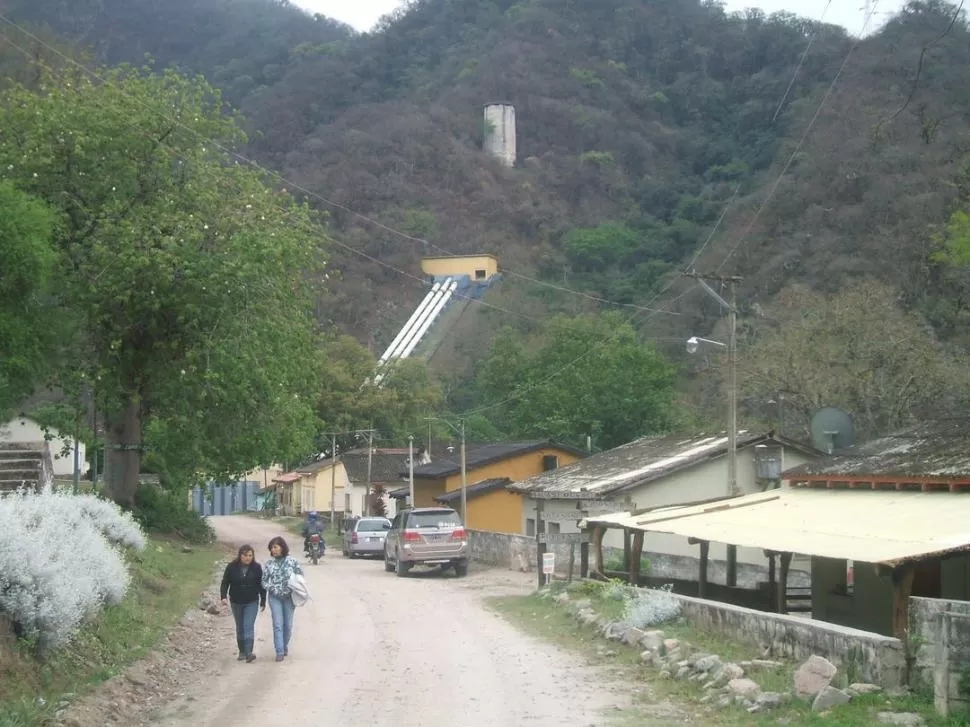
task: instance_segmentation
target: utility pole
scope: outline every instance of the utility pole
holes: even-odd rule
[[[727,309],[729,322],[727,347],[728,367],[726,384],[728,404],[728,422],[727,426],[728,450],[728,496],[735,496],[739,494],[737,478],[737,337],[737,316],[736,285],[744,280],[738,276],[724,276],[713,274],[684,273],[686,277],[696,278],[704,290],[723,307]],[[737,578],[737,546],[729,544],[727,548],[727,586],[735,586]],[[728,287],[728,299],[726,300],[704,281],[720,282]]]
[[[461,483],[461,518],[464,525],[468,528],[467,517],[467,468],[465,426],[465,420],[460,418],[458,428],[446,419],[438,419],[445,423],[454,431],[460,435],[460,461]],[[429,430],[431,419],[437,419],[436,418],[429,418]]]
[[[410,507],[414,508],[414,499],[415,495],[414,490],[414,450],[413,445],[414,439],[414,435],[409,435],[409,456],[408,460],[409,464],[409,503]]]
[[[371,497],[372,475],[373,443],[373,439],[374,429],[368,430],[368,452],[367,479],[365,499],[365,515],[371,515]]]
[[[467,482],[466,459],[465,423],[464,419],[460,419],[460,433],[461,439],[460,448],[461,470],[461,499],[462,521],[464,526],[468,528],[467,513]]]
[[[332,434],[331,463],[331,493],[330,524],[332,530],[336,531],[335,508],[335,492],[337,456],[336,443],[336,434]]]

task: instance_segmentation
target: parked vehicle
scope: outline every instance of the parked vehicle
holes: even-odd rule
[[[407,508],[396,515],[384,544],[384,556],[385,570],[403,577],[414,565],[437,565],[453,568],[459,577],[466,576],[470,554],[466,531],[456,511],[451,508]]]
[[[314,533],[309,536],[309,540],[307,548],[307,556],[315,566],[318,562],[323,552],[322,548],[323,546],[322,535]]]
[[[378,556],[383,554],[385,538],[391,527],[391,522],[387,518],[373,516],[360,518],[349,528],[343,533],[342,550],[344,556],[352,558],[365,555]]]

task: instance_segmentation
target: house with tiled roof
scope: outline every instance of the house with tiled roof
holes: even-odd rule
[[[548,440],[529,440],[525,441],[492,443],[466,447],[466,495],[469,511],[465,521],[468,528],[511,533],[522,533],[522,496],[502,490],[504,485],[528,478],[536,474],[578,461],[586,453],[573,447]],[[430,507],[446,502],[460,512],[461,506],[460,496],[462,480],[460,451],[456,448],[454,453],[447,457],[434,457],[430,463],[414,468],[415,507]],[[408,486],[402,486],[391,494],[394,498],[403,501],[408,497]],[[406,465],[400,473],[403,480],[407,481],[408,473]]]

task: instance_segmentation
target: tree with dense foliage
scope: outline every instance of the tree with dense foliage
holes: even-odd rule
[[[317,410],[325,431],[342,432],[373,428],[377,430],[381,439],[398,443],[406,441],[407,435],[418,431],[423,418],[440,407],[442,400],[441,388],[423,361],[416,359],[397,361],[382,369],[383,377],[379,386],[374,383],[376,361],[373,355],[351,336],[336,333],[326,336],[321,347],[322,373],[317,396]],[[340,443],[344,446],[354,446],[352,438],[343,437]],[[321,441],[318,446],[326,449],[330,443]]]
[[[266,185],[258,173],[234,163],[224,150],[246,141],[235,120],[223,114],[219,94],[202,79],[124,67],[101,72],[103,82],[78,73],[66,84],[49,79],[34,92],[16,86],[0,99],[0,176],[58,211],[54,243],[67,269],[60,291],[66,312],[75,318],[78,334],[64,354],[81,385],[91,392],[106,418],[106,485],[113,498],[126,505],[132,502],[143,450],[149,449],[173,481],[187,482],[198,474],[225,475],[309,451],[316,426],[312,396],[316,375],[311,281],[321,263],[324,234],[307,209]]]
[[[811,416],[822,406],[840,406],[851,414],[860,439],[884,435],[902,427],[915,418],[958,410],[970,401],[970,372],[963,364],[938,346],[923,319],[902,309],[894,293],[883,284],[864,280],[834,296],[824,296],[797,285],[785,291],[767,312],[768,318],[750,321],[752,336],[741,348],[742,391],[746,397],[764,401],[784,396],[785,429],[805,436]]]
[[[653,347],[640,341],[632,326],[616,313],[593,316],[556,317],[547,324],[539,350],[529,353],[520,338],[509,331],[497,339],[490,355],[483,363],[478,375],[483,405],[497,404],[485,413],[496,426],[512,437],[548,437],[583,447],[590,435],[596,448],[607,449],[629,441],[638,436],[666,431],[673,421],[672,404],[676,371]]]
[[[48,366],[56,341],[54,333],[58,317],[54,313],[54,281],[59,267],[53,243],[56,215],[45,203],[18,190],[6,181],[0,181],[0,259],[2,266],[0,277],[0,416],[30,393]]]

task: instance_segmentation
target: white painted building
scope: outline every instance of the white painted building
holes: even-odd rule
[[[75,440],[61,435],[56,429],[51,428],[45,433],[44,428],[36,421],[28,417],[21,416],[13,419],[0,426],[0,442],[17,444],[32,443],[41,443],[48,439],[53,462],[53,473],[55,477],[72,477],[74,472],[74,454]],[[89,466],[86,460],[85,445],[81,442],[76,442],[81,476],[87,473]]]
[[[728,496],[728,445],[726,432],[712,435],[675,435],[642,438],[608,451],[598,453],[572,464],[511,484],[508,489],[524,495],[524,534],[534,536],[536,529],[536,505],[541,500],[545,512],[554,513],[545,524],[547,532],[579,532],[577,520],[563,517],[575,509],[577,500],[603,499],[614,504],[616,510],[643,509],[697,502]],[[739,495],[755,493],[779,486],[781,471],[820,457],[822,453],[808,446],[771,433],[758,435],[742,430],[738,435],[737,476]],[[699,557],[699,548],[678,535],[648,532],[644,540],[644,553],[647,558],[667,561],[672,567]],[[760,567],[766,566],[767,560],[761,550],[738,548],[738,562]],[[622,530],[608,530],[604,542],[605,547],[623,549]],[[709,556],[712,561],[726,561],[726,545],[711,542]]]

